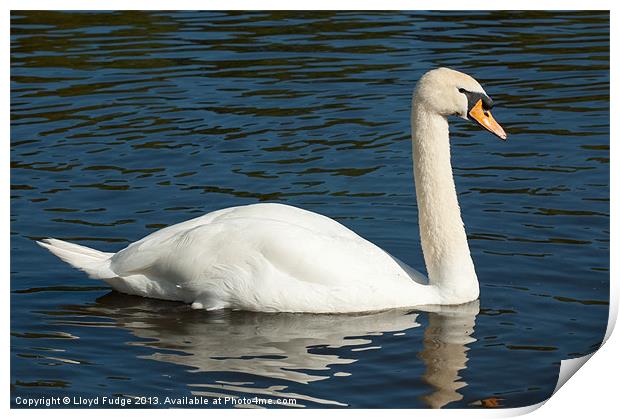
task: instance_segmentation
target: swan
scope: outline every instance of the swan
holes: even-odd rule
[[[476,300],[479,295],[479,285],[470,252],[457,198],[450,159],[448,117],[454,115],[474,122],[504,140],[508,137],[490,113],[493,103],[479,83],[469,75],[447,68],[438,68],[427,72],[418,81],[413,95],[411,116],[414,177],[421,242],[428,278],[334,220],[319,214],[291,206],[275,203],[260,203],[223,209],[159,230],[115,253],[107,253],[52,238],[36,242],[64,261],[94,278],[102,280],[119,292],[158,299],[182,301],[197,309],[215,310],[224,308],[264,312],[350,313],[429,305],[454,305]]]

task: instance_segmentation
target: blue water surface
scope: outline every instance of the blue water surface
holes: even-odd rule
[[[526,406],[546,399],[555,388],[560,360],[590,353],[600,345],[607,325],[609,291],[609,13],[605,12],[139,12],[15,12],[11,16],[11,404],[18,408],[16,397],[156,397],[161,408],[166,397],[231,398],[224,407],[240,406],[233,401],[256,397],[314,407],[464,408]],[[341,316],[198,311],[183,304],[122,295],[66,265],[33,242],[51,236],[112,252],[158,229],[224,207],[261,202],[283,202],[332,217],[415,268],[425,270],[420,248],[412,171],[409,114],[413,87],[425,70],[446,65],[474,75],[497,104],[493,114],[510,135],[504,143],[466,121],[451,119],[452,158],[461,207],[481,287],[480,303],[428,312],[415,310]]]

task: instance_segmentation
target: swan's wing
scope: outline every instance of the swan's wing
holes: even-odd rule
[[[198,227],[226,223],[233,227],[235,221],[251,220],[256,224],[274,221],[315,232],[319,232],[323,235],[355,239],[359,239],[359,236],[339,223],[322,215],[287,205],[271,203],[264,203],[223,209],[206,214],[202,216],[161,229],[128,246],[114,255],[112,262],[116,272],[120,275],[140,272],[149,268],[168,249],[175,247],[180,251],[178,237]],[[206,246],[212,246],[208,237],[202,237],[206,241],[196,245]],[[251,231],[247,232],[249,236]]]
[[[252,263],[262,259],[280,270],[305,281],[319,283],[323,282],[334,283],[334,277],[345,278],[359,278],[371,275],[391,275],[406,272],[417,278],[423,276],[334,220],[318,214],[293,207],[279,204],[256,204],[217,211],[158,231],[116,253],[112,258],[111,268],[120,276],[152,273],[155,268],[159,276],[166,278],[173,269],[186,271],[190,268],[179,266],[182,262],[208,270],[208,263],[219,266],[232,266]]]
[[[411,267],[399,259],[387,252],[386,252],[400,267],[402,269],[410,276],[413,281],[422,285],[428,285],[428,278],[423,274],[417,270]]]
[[[402,291],[412,292],[412,278],[400,264],[386,252],[329,218],[292,207],[277,205],[258,204],[214,213],[156,232],[112,256],[111,268],[132,287],[134,293],[159,297],[204,302],[214,308],[221,302],[238,307],[263,310],[294,311],[370,309],[398,306],[395,301],[405,297]],[[321,304],[326,305],[321,310],[316,308]]]

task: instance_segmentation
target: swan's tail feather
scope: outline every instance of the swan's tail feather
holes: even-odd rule
[[[68,263],[74,267],[87,273],[91,278],[98,279],[102,279],[113,278],[117,276],[110,268],[110,259],[113,253],[106,253],[97,250],[56,239],[48,238],[36,243],[47,249],[62,260]]]

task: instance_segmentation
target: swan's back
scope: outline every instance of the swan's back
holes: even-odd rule
[[[139,270],[153,262],[148,258],[153,251],[162,252],[162,246],[169,246],[171,241],[175,241],[177,246],[181,246],[180,239],[186,239],[199,232],[194,230],[203,227],[209,227],[208,231],[203,229],[200,233],[215,234],[219,232],[232,234],[241,225],[250,224],[255,229],[260,229],[264,231],[247,231],[243,233],[247,236],[271,233],[270,241],[276,241],[275,234],[286,234],[281,229],[290,228],[300,230],[306,230],[310,233],[345,240],[364,240],[355,233],[341,224],[325,216],[292,206],[274,203],[260,203],[244,206],[232,207],[212,212],[196,218],[161,229],[132,244],[115,254],[112,260],[118,272],[129,272]],[[201,243],[207,247],[213,247],[216,243]],[[264,228],[273,228],[273,231],[265,232]],[[137,253],[142,253],[142,258],[136,258]],[[226,246],[226,243],[218,243],[219,246]]]
[[[291,311],[324,312],[368,311],[398,306],[413,305],[411,292],[416,285],[414,281],[424,282],[423,275],[397,261],[386,252],[330,218],[294,207],[280,204],[256,204],[225,209],[157,231],[114,255],[111,259],[111,269],[133,288],[128,292],[165,298],[179,299],[209,308],[229,307],[261,311]],[[407,303],[398,303],[408,296]]]

